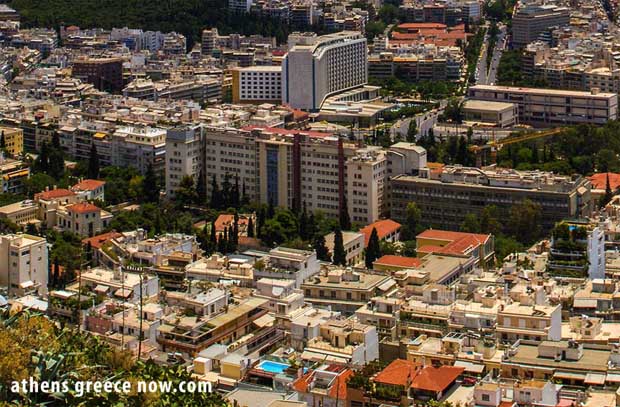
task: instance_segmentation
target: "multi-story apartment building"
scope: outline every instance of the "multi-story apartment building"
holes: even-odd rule
[[[253,67],[239,68],[232,70],[232,98],[234,103],[244,102],[249,103],[260,103],[265,102],[280,103],[282,99],[282,68],[279,66],[251,66]]]
[[[553,126],[581,124],[585,123],[596,124],[603,124],[610,120],[615,120],[618,116],[618,93],[602,93],[595,87],[589,92],[500,86],[486,85],[476,85],[469,88],[469,95],[471,99],[513,103],[518,106],[519,122],[525,124]]]
[[[0,286],[7,286],[9,296],[17,295],[18,296],[23,295],[27,292],[36,290],[39,294],[43,294],[47,293],[48,276],[48,251],[46,239],[41,237],[24,234],[11,234],[0,236]]]
[[[306,301],[317,306],[330,306],[333,310],[347,314],[352,314],[367,303],[372,298],[378,295],[381,295],[394,289],[396,284],[392,278],[386,275],[355,272],[350,270],[334,269],[326,272],[307,280],[301,285]]]
[[[167,130],[166,143],[166,193],[169,198],[173,198],[176,191],[183,177],[188,176],[198,179],[200,171],[204,161],[204,146],[203,127],[196,125],[176,128]]]
[[[443,49],[425,50],[427,52],[417,52],[413,50],[411,53],[400,55],[395,55],[391,52],[387,52],[376,55],[371,55],[368,60],[368,74],[370,78],[386,79],[396,75],[411,81],[456,80],[460,80],[464,60],[462,53],[458,48],[452,47],[443,47]]]
[[[592,212],[592,204],[590,194],[591,183],[584,177],[571,178],[542,172],[525,172],[502,169],[484,169],[454,166],[447,166],[439,174],[433,174],[427,168],[418,176],[397,175],[391,179],[391,216],[398,221],[405,221],[405,209],[408,202],[415,202],[422,212],[422,216],[427,222],[435,227],[450,230],[457,230],[468,213],[480,214],[486,205],[494,205],[506,213],[514,205],[527,199],[539,205],[542,211],[541,226],[546,230],[550,230],[556,222],[565,218],[587,216]]]
[[[123,86],[122,67],[122,59],[118,58],[88,58],[86,59],[79,59],[74,61],[72,71],[72,75],[94,85],[98,90],[116,92],[121,91]]]
[[[144,174],[150,164],[157,171],[162,172],[164,168],[164,162],[166,142],[166,131],[158,128],[134,126],[119,126],[103,121],[81,121],[74,117],[61,124],[59,131],[59,136],[62,148],[70,156],[77,160],[89,160],[91,152],[91,146],[95,144],[100,162],[104,165],[113,165],[123,167],[132,167]]]
[[[560,7],[553,5],[535,5],[530,5],[522,6],[514,13],[512,21],[512,41],[514,46],[520,48],[538,39],[538,36],[552,27],[561,27],[567,25],[570,21],[570,10],[565,7]]]
[[[301,209],[302,203],[311,211],[321,210],[331,216],[337,216],[346,206],[353,221],[369,223],[379,219],[384,210],[388,171],[388,157],[390,153],[396,170],[411,173],[421,165],[425,165],[425,151],[403,142],[387,153],[378,147],[364,147],[328,133],[309,131],[297,131],[278,128],[262,128],[228,129],[212,127],[196,127],[191,130],[169,130],[167,150],[166,193],[173,196],[181,178],[187,174],[197,180],[203,165],[207,192],[211,194],[213,177],[221,185],[227,176],[232,183],[237,176],[240,186],[245,186],[246,195],[252,200],[284,207]],[[204,157],[196,150],[189,156],[179,149],[185,149],[186,143],[194,149],[204,148]],[[186,133],[188,142],[180,142],[179,137],[185,140]]]
[[[17,160],[3,157],[3,154],[0,154],[0,181],[1,191],[4,193],[10,193],[19,194],[25,192],[25,182],[30,176],[30,169],[27,163],[21,160]]]
[[[558,341],[562,339],[561,305],[536,305],[538,304],[526,305],[516,302],[511,304],[506,305],[498,311],[497,320],[496,333],[498,340],[514,342],[519,339],[537,341]]]
[[[300,34],[296,33],[289,36],[289,51],[282,61],[282,101],[292,107],[307,110],[318,110],[321,106],[326,97],[343,91],[361,86],[367,83],[367,53],[366,38],[359,32],[344,31],[318,37],[314,34]]]
[[[201,40],[202,38],[201,47],[201,53],[205,56],[209,56],[213,54],[213,52],[216,48],[217,39],[218,35],[218,31],[216,27],[211,29],[207,29],[203,30]]]
[[[232,12],[237,13],[248,13],[250,10],[251,5],[252,7],[252,0],[228,0],[228,7]]]
[[[23,152],[23,130],[19,128],[16,128],[0,126],[0,135],[4,140],[5,148],[8,153],[12,156],[17,156]]]

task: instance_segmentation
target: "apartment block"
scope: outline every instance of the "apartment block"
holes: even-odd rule
[[[0,135],[4,140],[6,152],[7,152],[12,156],[16,156],[22,153],[24,148],[23,144],[24,142],[23,129],[0,126]]]
[[[551,126],[573,125],[586,123],[593,124],[603,124],[610,120],[615,120],[618,116],[618,95],[614,93],[601,93],[598,88],[592,88],[590,92],[547,89],[527,88],[485,85],[476,85],[469,88],[469,95],[470,99],[498,102],[512,103],[518,106],[519,123],[525,124]]]
[[[501,307],[497,315],[497,320],[496,333],[498,340],[514,342],[518,339],[536,341],[557,341],[562,340],[561,305],[536,305],[538,304],[526,305],[517,302]]]
[[[280,103],[282,99],[282,68],[279,66],[254,66],[250,67],[233,69],[232,74],[233,85],[232,92],[233,103],[261,103],[265,102]]]
[[[565,7],[560,7],[553,5],[538,5],[534,4],[519,7],[513,15],[512,24],[512,42],[515,47],[521,48],[538,39],[538,36],[552,27],[561,27],[569,24],[570,20],[570,9]]]
[[[542,211],[541,226],[546,230],[551,230],[557,222],[563,219],[591,215],[592,203],[590,194],[591,184],[586,178],[580,177],[573,178],[537,171],[532,172],[503,169],[484,169],[454,166],[447,166],[439,173],[434,174],[429,170],[425,170],[418,176],[397,175],[391,179],[391,214],[395,220],[404,222],[406,216],[405,209],[408,202],[415,202],[422,212],[422,217],[434,227],[449,230],[458,230],[467,213],[480,215],[486,205],[495,205],[506,215],[513,205],[529,200],[539,205]]]
[[[345,31],[318,37],[314,34],[304,33],[293,33],[289,38],[289,51],[282,61],[282,102],[295,108],[314,111],[319,109],[326,97],[346,90],[361,86],[367,83],[367,49],[365,37],[359,32]]]
[[[24,234],[9,234],[0,236],[0,277],[0,285],[7,287],[9,296],[21,296],[28,292],[36,291],[41,295],[47,293],[48,275],[48,251],[46,239],[41,237]]]
[[[119,58],[89,58],[74,61],[72,69],[72,76],[82,79],[85,82],[93,84],[98,90],[105,91],[116,92],[121,91],[123,87],[122,66],[122,60]]]
[[[203,129],[200,125],[191,126],[181,127],[168,130],[166,136],[166,193],[168,198],[173,198],[176,190],[178,189],[180,182],[184,176],[190,176],[197,180],[203,161],[204,140],[202,136]]]

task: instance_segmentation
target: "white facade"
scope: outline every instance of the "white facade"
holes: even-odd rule
[[[279,66],[250,66],[252,67],[240,68],[233,74],[233,102],[249,102],[274,101],[280,102],[282,98],[282,68]]]
[[[591,279],[605,279],[605,267],[606,263],[605,256],[605,233],[603,228],[597,226],[589,232],[588,231],[587,246],[589,266],[588,271],[588,277]]]
[[[27,291],[37,290],[39,294],[43,294],[47,293],[48,276],[48,256],[47,243],[45,238],[24,234],[10,234],[0,236],[0,286],[4,286],[8,287],[9,296],[16,295],[24,295]]]
[[[166,163],[165,167],[166,187],[166,194],[168,198],[173,198],[179,186],[180,182],[184,176],[190,176],[197,180],[202,162],[202,149],[203,145],[202,126],[187,126],[178,128],[168,129],[166,137]]]
[[[306,110],[318,110],[327,96],[363,85],[367,83],[367,45],[365,37],[360,32],[346,31],[318,37],[309,35],[305,38],[295,39],[289,42],[290,48],[282,63],[283,70],[282,79],[282,102],[294,108]]]

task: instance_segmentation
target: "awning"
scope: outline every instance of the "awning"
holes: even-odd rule
[[[30,280],[28,280],[19,284],[20,288],[24,289],[28,289],[29,288],[34,287],[35,284]]]
[[[607,382],[612,383],[620,383],[620,374],[618,373],[607,373],[606,380]]]
[[[117,289],[114,294],[114,295],[118,297],[127,298],[132,295],[133,290],[132,289],[122,288],[121,289]]]
[[[577,298],[573,300],[573,307],[576,308],[597,308],[597,300],[595,299],[581,298]]]
[[[109,287],[105,285],[100,285],[102,284],[98,285],[94,288],[94,290],[95,292],[100,293],[106,293],[109,289]]]
[[[390,279],[378,286],[379,291],[385,291],[383,292],[390,290],[396,283],[394,280]]]
[[[604,385],[606,379],[606,375],[601,373],[587,373],[587,374],[584,381],[585,384]]]
[[[557,371],[552,378],[557,379],[579,380],[585,380],[586,376],[586,373],[564,372],[566,371]]]
[[[454,364],[454,366],[461,367],[465,368],[465,371],[471,373],[480,374],[484,371],[485,367],[484,365],[477,364],[470,362],[457,360]]]
[[[305,360],[316,362],[330,362],[340,364],[348,364],[348,359],[331,355],[327,355],[319,353],[305,350],[302,354],[300,359]]]
[[[253,321],[253,324],[260,328],[264,328],[264,327],[272,325],[275,321],[275,317],[272,316],[268,314],[266,314],[262,316]]]

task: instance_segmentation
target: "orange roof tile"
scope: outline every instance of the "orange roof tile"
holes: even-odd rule
[[[75,196],[75,193],[73,191],[66,189],[61,188],[59,189],[54,189],[49,191],[45,191],[35,194],[35,199],[41,199],[48,200],[71,196]]]
[[[83,203],[79,203],[68,206],[67,209],[69,212],[80,213],[87,213],[96,212],[101,210],[100,208],[92,204],[85,202],[81,202]]]
[[[378,236],[380,240],[383,239],[390,234],[400,229],[401,226],[402,225],[390,219],[380,220],[366,226],[360,230],[360,233],[364,234],[365,240],[365,247],[367,246],[372,232],[373,228],[377,229]]]
[[[418,248],[418,252],[427,253],[449,254],[458,255],[465,255],[470,253],[472,249],[485,244],[492,235],[486,234],[480,234],[457,232],[429,229],[419,234],[416,238],[442,241],[448,242],[445,246],[437,245],[425,245]]]
[[[405,30],[414,29],[435,28],[439,29],[448,27],[444,24],[438,23],[403,23],[405,24],[401,24],[396,28],[403,29],[407,29]]]
[[[414,378],[411,387],[415,389],[436,392],[441,392],[447,389],[464,371],[464,367],[448,366],[435,367],[431,366],[425,366]]]
[[[417,235],[416,238],[417,238],[446,241],[456,241],[463,238],[473,238],[477,240],[481,244],[485,242],[490,238],[491,234],[480,234],[461,232],[449,231],[434,229],[428,229],[423,232]]]
[[[353,371],[339,366],[329,366],[328,370],[336,372],[340,371],[334,383],[329,390],[329,396],[333,399],[338,399],[343,400],[347,398],[347,388],[346,384],[349,377],[353,375]],[[308,389],[314,378],[315,371],[312,370],[302,376],[298,379],[294,381],[292,385],[295,390],[301,393],[307,393]]]
[[[76,191],[92,191],[106,184],[106,182],[105,181],[90,179],[85,179],[80,182],[76,184],[71,187],[71,190]]]
[[[224,229],[228,227],[233,225],[234,221],[234,215],[230,214],[222,214],[218,216],[215,222],[215,227],[217,232],[224,232]],[[248,222],[248,218],[244,216],[239,216],[238,225],[246,225]]]
[[[385,255],[375,261],[374,264],[385,265],[390,266],[409,267],[413,268],[421,266],[422,262],[418,258],[402,256],[394,255]]]
[[[411,361],[402,359],[397,359],[392,362],[374,377],[373,382],[378,383],[407,387],[412,381],[421,366]]]
[[[117,237],[123,236],[118,232],[113,231],[83,239],[82,242],[83,245],[87,245],[90,242],[92,248],[98,249],[102,247],[106,242]]]
[[[593,174],[592,176],[588,177],[592,184],[592,189],[596,189],[605,190],[607,183],[607,176],[609,176],[609,181],[612,192],[620,188],[620,174],[608,172],[609,173],[601,173]]]

